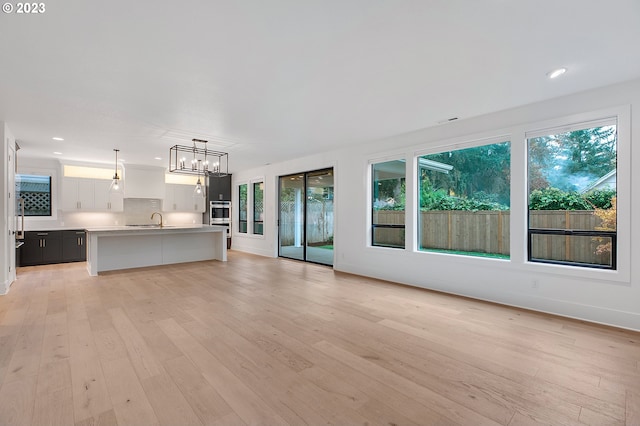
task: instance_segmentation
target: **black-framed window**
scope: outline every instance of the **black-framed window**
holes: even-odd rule
[[[253,234],[259,235],[263,235],[264,229],[264,182],[253,182]]]
[[[24,216],[37,216],[41,217],[48,216],[52,216],[52,181],[51,176],[23,174],[17,174],[15,179],[16,191],[16,200],[22,200],[24,207]]]
[[[405,249],[405,236],[406,164],[405,160],[393,160],[384,162],[375,163],[371,165],[372,185],[371,210],[372,218],[372,246],[378,246]]]
[[[527,134],[528,160],[528,240],[528,261],[605,269],[617,269],[617,120],[613,118],[553,129]]]
[[[247,217],[248,207],[248,184],[241,184],[238,186],[239,190],[239,210],[238,208],[239,216],[239,223],[238,232],[243,233],[247,233],[247,223],[248,215]]]

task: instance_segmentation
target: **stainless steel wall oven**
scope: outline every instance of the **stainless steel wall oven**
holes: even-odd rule
[[[230,248],[231,228],[231,201],[210,201],[209,210],[209,221],[210,225],[217,225],[226,227],[226,233],[228,240],[227,246]]]

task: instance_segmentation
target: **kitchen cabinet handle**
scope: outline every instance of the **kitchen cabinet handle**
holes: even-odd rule
[[[46,240],[44,239],[42,240],[43,244],[43,248],[46,247]]]

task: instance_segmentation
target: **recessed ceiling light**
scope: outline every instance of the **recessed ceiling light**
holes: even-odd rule
[[[547,73],[548,78],[550,79],[554,79],[566,73],[567,72],[567,68],[559,68]]]
[[[162,160],[162,158],[160,157],[154,157],[155,160]]]
[[[62,155],[62,153],[57,151],[53,152],[54,155]]]
[[[58,141],[64,141],[64,139],[60,137],[54,137],[51,139]]]

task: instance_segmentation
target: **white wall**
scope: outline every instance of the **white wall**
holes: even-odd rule
[[[7,293],[9,288],[15,277],[15,264],[13,244],[15,240],[13,233],[15,217],[11,206],[12,200],[9,200],[9,191],[13,195],[13,189],[9,187],[12,181],[9,175],[15,172],[8,165],[8,147],[11,145],[15,146],[15,139],[7,126],[4,122],[0,121],[0,145],[2,152],[0,155],[0,211],[2,215],[2,225],[0,231],[0,295]]]
[[[633,329],[640,330],[640,266],[632,264],[631,255],[640,251],[640,228],[631,223],[632,211],[637,219],[640,208],[640,182],[629,164],[640,164],[640,114],[631,112],[633,107],[640,108],[640,79],[629,82],[474,118],[463,120],[341,150],[234,173],[233,203],[237,207],[237,185],[262,176],[265,180],[265,235],[261,237],[233,233],[233,249],[269,256],[277,256],[277,214],[276,205],[278,176],[328,167],[335,167],[335,223],[334,238],[335,256],[334,269],[457,294]],[[436,146],[498,135],[509,135],[512,142],[512,208],[511,257],[510,261],[447,255],[415,251],[416,233],[411,219],[417,199],[407,196],[407,250],[401,250],[370,247],[368,191],[369,186],[368,161],[402,155],[410,165],[417,152]],[[518,166],[525,157],[525,143],[524,132],[561,118],[587,117],[592,113],[605,110],[621,111],[618,189],[619,193],[618,217],[619,225],[619,268],[617,272],[570,267],[526,263],[526,219],[526,171]],[[417,193],[408,174],[407,179],[407,194]]]
[[[278,177],[285,175],[334,167],[334,183],[337,176],[337,161],[335,153],[331,152],[326,154],[302,158],[241,172],[234,172],[233,177],[232,200],[233,212],[232,224],[233,222],[232,248],[243,251],[266,256],[277,257],[278,253],[277,217]],[[259,180],[264,180],[264,235],[239,234],[237,230],[238,222],[237,206],[239,206],[238,193],[238,184],[248,184],[248,192],[252,192],[251,183]],[[334,218],[337,213],[338,206],[334,206]],[[336,183],[336,192],[339,187]]]

